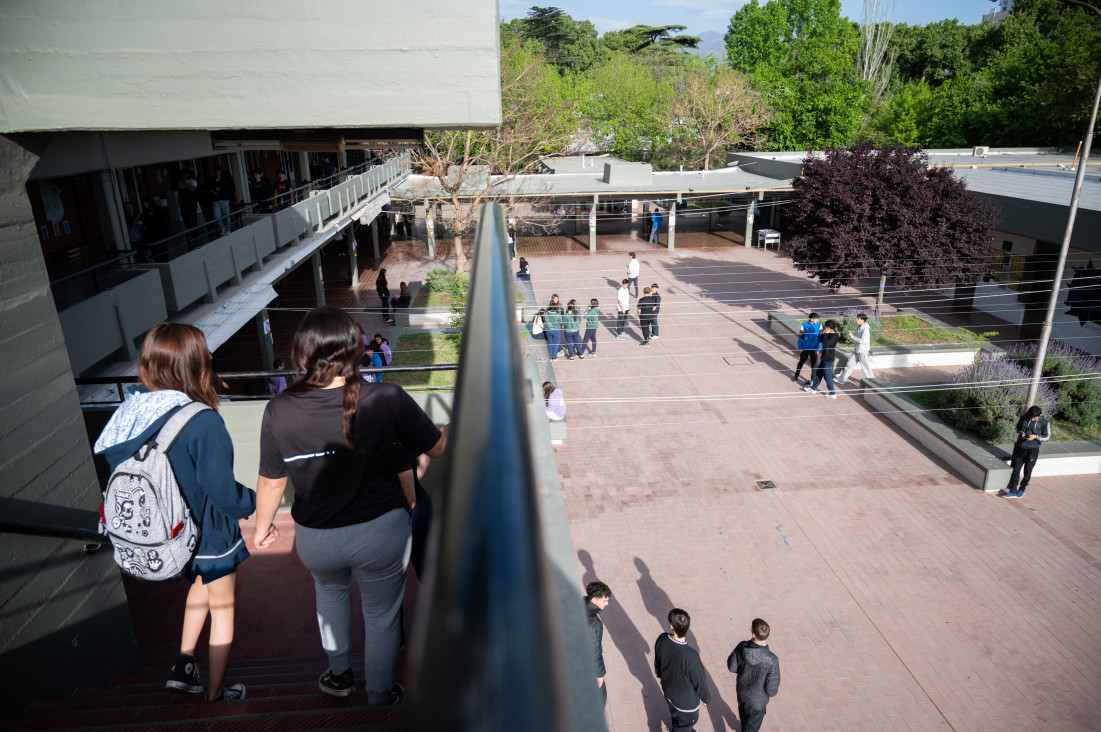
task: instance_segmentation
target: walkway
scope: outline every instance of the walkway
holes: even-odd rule
[[[626,273],[625,254],[538,257],[532,261],[533,282],[540,303],[556,291],[563,300],[599,298],[605,316],[596,359],[554,363],[569,406],[569,437],[557,451],[578,560],[579,586],[598,577],[613,588],[613,602],[604,615],[612,731],[659,730],[667,713],[652,668],[652,646],[674,604],[692,614],[691,642],[701,651],[714,695],[697,729],[737,729],[734,677],[726,671],[725,658],[757,615],[768,620],[784,677],[779,695],[768,708],[767,730],[1002,729],[1097,729],[1101,713],[1101,485],[1096,476],[1037,480],[1023,501],[1004,500],[977,491],[849,393],[834,401],[801,393],[791,381],[792,352],[766,331],[766,310],[789,307],[801,310],[861,302],[852,296],[830,298],[774,253],[721,246],[684,252],[640,251],[643,284],[662,282],[661,340],[642,350],[635,321],[625,342],[612,338],[616,284]],[[757,489],[759,479],[775,480],[775,490]]]

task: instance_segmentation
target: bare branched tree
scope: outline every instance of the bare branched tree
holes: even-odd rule
[[[877,102],[881,100],[891,78],[891,70],[894,64],[894,56],[889,49],[894,27],[893,19],[897,0],[863,0],[863,20],[858,58],[861,79],[867,82],[868,93],[872,100]]]
[[[758,141],[758,133],[769,121],[770,115],[767,105],[760,94],[756,92],[743,74],[724,65],[703,63],[680,69],[676,72],[673,108],[674,125],[685,133],[685,148],[694,152],[692,163],[701,163],[703,170],[710,170],[713,161],[725,166],[725,152],[730,147],[752,148]]]
[[[553,66],[547,63],[538,44],[523,45],[512,41],[501,50],[502,124],[490,130],[443,131],[426,133],[423,147],[414,153],[414,166],[429,179],[424,187],[441,190],[450,205],[452,216],[446,221],[454,242],[457,272],[464,272],[466,261],[461,239],[474,227],[481,204],[488,198],[501,194],[520,194],[518,178],[534,171],[540,157],[565,152],[579,123],[563,91],[561,78]]]

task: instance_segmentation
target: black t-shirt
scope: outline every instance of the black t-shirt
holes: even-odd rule
[[[837,332],[831,333],[821,332],[818,337],[818,340],[821,345],[820,358],[820,362],[832,362],[836,360],[835,355],[835,349],[839,341],[840,336]]]
[[[637,303],[637,307],[640,313],[640,318],[646,320],[652,320],[654,316],[657,306],[652,296],[646,295],[639,299]]]
[[[354,427],[358,453],[352,453],[345,444],[342,428],[343,388],[320,389],[302,393],[285,392],[272,399],[265,410],[261,430],[259,475],[276,480],[289,475],[295,488],[295,500],[291,513],[296,523],[315,529],[335,528],[367,522],[397,508],[406,509],[407,505],[396,474],[393,445],[398,442],[415,455],[426,452],[439,441],[441,433],[415,401],[399,386],[383,383],[363,383]]]

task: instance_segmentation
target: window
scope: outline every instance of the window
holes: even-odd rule
[[[1001,282],[1003,279],[1003,262],[1005,257],[1003,250],[991,249],[988,259],[988,267],[991,279],[995,282]]]
[[[1014,255],[1010,257],[1008,285],[1010,289],[1019,290],[1025,269],[1025,257]]]

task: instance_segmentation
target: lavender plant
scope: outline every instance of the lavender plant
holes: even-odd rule
[[[1044,364],[1043,377],[1053,379],[1051,386],[1055,393],[1059,412],[1065,420],[1089,429],[1101,423],[1101,359],[1093,355],[1062,342],[1053,340],[1049,344]],[[1015,362],[1030,369],[1035,365],[1037,346],[1036,342],[1021,342],[1009,345],[1006,349],[1009,358]]]
[[[945,422],[961,430],[973,432],[982,439],[999,443],[1013,442],[1015,434],[1015,425],[1027,403],[1028,383],[1032,373],[1029,369],[1010,360],[979,357],[976,363],[963,369],[944,383],[948,388],[940,394],[940,405],[944,410],[941,415]],[[1053,388],[1042,382],[1036,402],[1049,417],[1057,412],[1057,400]]]

